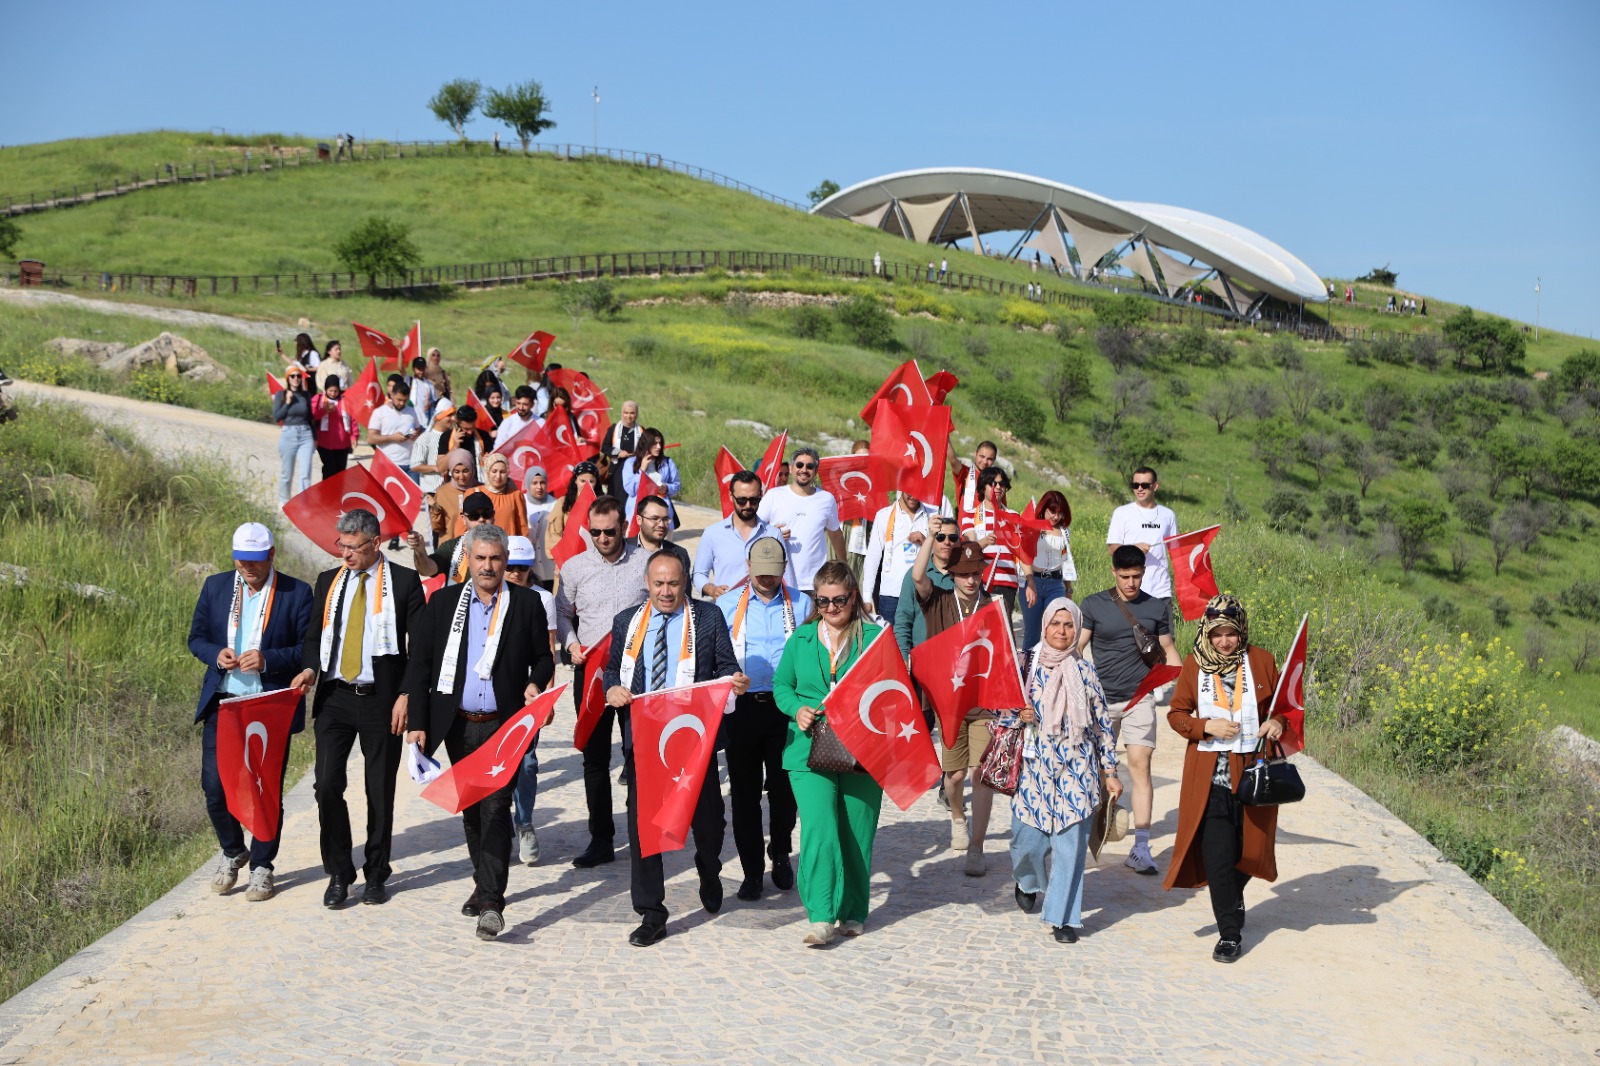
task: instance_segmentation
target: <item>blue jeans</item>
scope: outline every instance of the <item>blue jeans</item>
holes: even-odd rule
[[[518,828],[531,825],[532,814],[537,793],[537,779],[539,764],[536,751],[539,739],[536,733],[518,769],[513,791],[513,825]]]
[[[897,610],[900,596],[880,595],[875,604],[877,612],[891,628]]]
[[[312,462],[315,449],[312,431],[309,426],[286,425],[282,428],[279,444],[281,467],[279,483],[279,496],[281,505],[310,486]]]
[[[1015,881],[1024,893],[1035,893],[1043,889],[1046,895],[1041,910],[1041,919],[1051,926],[1081,928],[1082,892],[1091,820],[1082,820],[1056,833],[1048,834],[1014,817],[1010,851]],[[1050,855],[1050,869],[1047,877],[1045,867],[1046,854]]]
[[[1043,612],[1050,601],[1065,594],[1065,582],[1059,578],[1035,578],[1035,587],[1037,595],[1036,606],[1028,607],[1025,586],[1019,597],[1021,603],[1024,628],[1024,635],[1022,645],[1019,651],[1025,651],[1037,645],[1042,636]]]
[[[231,857],[237,857],[247,851],[244,830],[228,809],[225,794],[218,767],[216,750],[217,712],[214,706],[203,723],[201,781],[207,811],[222,851]],[[265,841],[252,839],[248,846],[250,869],[272,869],[281,838],[283,814],[281,802],[278,831],[273,840]],[[283,767],[278,768],[280,796],[288,759],[290,745],[285,744]]]

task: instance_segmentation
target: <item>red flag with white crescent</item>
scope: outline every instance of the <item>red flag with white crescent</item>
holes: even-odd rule
[[[547,332],[535,331],[509,353],[507,359],[526,368],[532,375],[539,375],[543,370],[546,356],[555,338]]]
[[[511,479],[520,487],[524,485],[528,469],[537,466],[546,471],[548,490],[554,496],[564,496],[571,479],[573,467],[584,458],[573,448],[557,443],[552,429],[557,423],[551,420],[540,424],[530,422],[505,442],[496,442],[496,451],[507,456]]]
[[[361,372],[352,383],[348,396],[347,410],[351,417],[364,428],[369,428],[373,415],[385,402],[385,395],[378,377],[378,360],[369,360]]]
[[[633,512],[629,522],[626,535],[631,538],[638,536],[639,526],[639,516],[638,511],[640,501],[651,496],[657,496],[665,499],[664,488],[649,474],[641,473],[635,494]]]
[[[433,577],[420,579],[425,597],[425,603],[436,592],[447,584],[449,575],[441,571]]]
[[[1005,710],[1024,707],[1027,701],[1020,684],[1020,668],[1009,625],[1000,604],[990,601],[958,624],[916,646],[911,653],[912,674],[938,713],[944,737],[955,738],[967,713],[978,708]]]
[[[255,695],[221,700],[217,710],[216,760],[229,811],[256,840],[269,841],[277,838],[282,802],[282,773],[295,713],[303,697],[293,689],[282,689]]]
[[[590,507],[597,497],[592,486],[586,483],[580,487],[566,522],[562,536],[551,554],[559,567],[565,565],[567,561],[586,550],[589,544],[580,534],[587,527]]]
[[[572,419],[577,427],[579,436],[588,447],[579,449],[586,457],[596,454],[601,447],[607,433],[612,425],[608,408],[596,407],[579,410],[573,413]]]
[[[383,452],[381,448],[375,448],[370,463],[370,470],[380,487],[394,504],[396,513],[404,523],[404,533],[409,533],[413,528],[424,503],[422,490],[418,484]]]
[[[835,734],[896,805],[905,811],[932,786],[942,773],[926,725],[892,630],[886,627],[842,676],[825,699],[821,709]]]
[[[452,814],[457,813],[510,784],[514,780],[524,755],[534,738],[552,716],[558,699],[568,686],[564,684],[544,692],[507,719],[492,737],[447,770],[423,789],[421,796]]]
[[[401,341],[398,354],[398,365],[387,369],[398,369],[403,371],[409,368],[413,360],[422,355],[421,322],[416,320],[413,327]]]
[[[914,359],[904,363],[891,372],[860,413],[860,417],[870,426],[874,426],[877,415],[877,404],[882,401],[897,405],[919,407],[929,406],[935,403],[917,364]]]
[[[723,517],[726,518],[732,515],[733,509],[731,490],[731,479],[733,475],[745,469],[733,454],[723,445],[714,462],[714,471],[718,484]]]
[[[1032,498],[1021,514],[1001,507],[995,509],[996,538],[1026,565],[1032,566],[1036,558],[1039,536],[1050,528],[1048,523],[1036,516],[1036,503]]]
[[[926,381],[932,404],[941,405],[945,404],[948,396],[959,384],[959,380],[954,374],[944,369]]]
[[[600,641],[585,650],[585,674],[574,731],[574,747],[580,751],[586,746],[598,722],[606,709],[604,677],[605,667],[609,659],[611,634],[607,633]]]
[[[1163,663],[1151,667],[1133,694],[1126,703],[1126,707],[1131,707],[1162,685],[1177,678],[1181,671],[1181,667],[1168,665]]]
[[[381,537],[399,536],[411,531],[402,511],[367,467],[352,465],[341,472],[308,487],[283,505],[283,512],[293,525],[312,541],[331,555],[340,556],[337,532],[334,527],[340,516],[351,509],[367,509],[379,519]]]
[[[941,504],[948,457],[948,441],[951,430],[950,409],[944,406],[907,406],[879,400],[874,418],[870,454],[888,465],[897,472],[893,487],[936,508]]]
[[[475,412],[476,419],[474,423],[474,429],[488,433],[491,438],[495,436],[498,430],[497,424],[486,405],[477,395],[475,390],[468,387],[465,391],[467,408]]]
[[[1308,666],[1308,614],[1303,616],[1280,675],[1271,706],[1271,715],[1282,718],[1285,728],[1280,743],[1286,755],[1294,755],[1305,748],[1304,732],[1305,676]]]
[[[565,367],[549,370],[548,377],[551,383],[566,390],[570,401],[570,409],[574,414],[581,410],[605,408],[609,410],[609,403],[603,391],[586,373]]]
[[[871,521],[879,511],[888,504],[896,471],[879,459],[867,454],[821,458],[819,463],[818,480],[821,487],[835,497],[840,521]]]
[[[778,485],[778,480],[787,449],[788,439],[788,431],[784,430],[771,441],[758,464],[756,471],[762,483],[764,492],[769,491]]]
[[[1187,621],[1193,621],[1201,617],[1206,603],[1219,592],[1210,557],[1210,546],[1220,529],[1220,524],[1204,529],[1164,539],[1169,561],[1173,588],[1182,617]]]
[[[400,346],[388,335],[353,321],[351,325],[356,334],[360,349],[365,358],[381,363],[384,370],[399,370],[402,355]]]
[[[285,389],[284,383],[270,372],[266,372],[266,379],[269,392],[269,396],[274,396]]]
[[[648,856],[682,848],[686,842],[694,810],[714,752],[721,719],[732,694],[733,681],[726,678],[632,697],[630,712],[633,746],[633,770],[637,780],[639,853]]]

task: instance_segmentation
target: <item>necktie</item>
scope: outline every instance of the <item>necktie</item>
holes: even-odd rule
[[[369,574],[362,572],[358,577],[358,587],[347,607],[344,633],[341,640],[340,675],[347,682],[354,683],[362,669],[362,651],[367,603],[366,584]]]
[[[651,666],[651,692],[659,692],[666,688],[667,664],[667,626],[663,618],[663,623],[658,633],[653,652]]]

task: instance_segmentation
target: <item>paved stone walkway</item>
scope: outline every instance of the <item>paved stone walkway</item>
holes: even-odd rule
[[[1488,895],[1408,828],[1338,777],[1302,757],[1309,798],[1282,816],[1279,883],[1250,885],[1245,958],[1228,968],[1208,958],[1215,935],[1204,893],[1171,892],[1121,866],[1128,845],[1116,843],[1086,877],[1087,928],[1080,944],[1064,947],[1012,904],[1002,805],[985,878],[966,878],[948,844],[945,814],[929,796],[905,815],[886,804],[875,860],[873,907],[866,935],[825,951],[803,948],[804,916],[792,891],[746,905],[731,897],[739,876],[730,838],[724,850],[727,903],[717,917],[700,910],[690,855],[668,856],[669,939],[649,950],[632,949],[626,860],[589,872],[568,865],[586,842],[580,759],[570,744],[572,716],[567,706],[542,739],[543,772],[536,819],[545,859],[512,869],[505,934],[485,945],[457,910],[471,888],[458,820],[424,802],[404,776],[399,784],[392,902],[326,911],[309,778],[290,793],[276,899],[261,905],[211,894],[200,873],[0,1009],[0,1062],[349,1061],[428,1063],[515,1061],[874,1063],[1073,1061],[1132,1064],[1225,1062],[1586,1063],[1600,1062],[1600,1007],[1545,948]],[[1181,748],[1164,736],[1157,755],[1155,851],[1163,867],[1170,858]],[[184,411],[189,428],[225,432],[239,424]],[[139,405],[144,426],[161,425],[169,410]]]

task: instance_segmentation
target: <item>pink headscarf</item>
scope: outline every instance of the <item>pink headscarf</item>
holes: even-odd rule
[[[1063,596],[1051,600],[1041,616],[1043,625],[1047,627],[1059,611],[1066,611],[1071,615],[1074,626],[1074,639],[1066,650],[1053,649],[1042,637],[1035,650],[1035,663],[1049,674],[1040,697],[1041,723],[1047,736],[1060,735],[1063,719],[1068,724],[1068,744],[1075,747],[1081,743],[1089,722],[1088,697],[1085,684],[1074,660],[1079,658],[1077,637],[1082,631],[1082,613],[1075,601]]]

